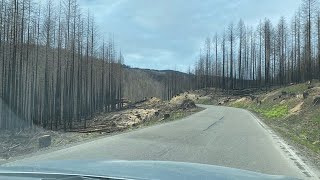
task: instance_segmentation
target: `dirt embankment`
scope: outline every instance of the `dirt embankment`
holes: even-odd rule
[[[320,82],[314,79],[312,82],[300,84],[291,84],[285,87],[275,89],[266,91],[254,89],[253,90],[223,91],[214,89],[193,91],[188,93],[188,96],[195,97],[196,103],[229,106],[247,109],[255,113],[271,127],[290,143],[294,144],[301,150],[305,157],[309,157],[314,162],[316,166],[320,167]]]
[[[73,129],[66,132],[62,131],[52,131],[39,128],[17,131],[0,131],[0,162],[19,156],[35,152],[41,150],[39,140],[44,137],[49,137],[50,140],[49,147],[43,148],[44,149],[55,147],[62,147],[77,142],[88,140],[102,136],[113,134],[140,127],[175,120],[192,114],[201,110],[201,108],[196,107],[194,102],[192,100],[185,98],[179,100],[163,101],[157,98],[150,98],[138,103],[130,104],[123,110],[115,112],[98,114],[90,120],[87,121],[87,128],[83,128],[83,123],[73,123]]]

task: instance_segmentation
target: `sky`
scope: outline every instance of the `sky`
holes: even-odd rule
[[[255,25],[265,18],[269,18],[273,23],[277,23],[281,16],[285,16],[288,21],[301,4],[301,0],[80,0],[79,2],[83,10],[88,9],[93,13],[101,35],[107,37],[112,33],[117,44],[124,55],[125,63],[132,67],[146,68],[162,70],[167,69],[174,69],[182,71],[186,71],[191,64],[192,66],[199,55],[200,48],[203,46],[206,37],[213,37],[216,32],[221,33],[232,22],[236,24],[241,19],[248,25]]]

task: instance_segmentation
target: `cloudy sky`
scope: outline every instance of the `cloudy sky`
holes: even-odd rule
[[[80,4],[83,9],[89,9],[93,12],[101,34],[107,35],[113,33],[116,41],[123,51],[125,58],[125,63],[133,67],[160,69],[175,69],[184,71],[194,62],[205,39],[208,36],[212,37],[217,32],[221,32],[231,22],[238,22],[241,17],[247,25],[254,25],[258,23],[260,19],[267,17],[276,23],[281,16],[285,16],[288,20],[299,6],[302,0],[80,0]]]

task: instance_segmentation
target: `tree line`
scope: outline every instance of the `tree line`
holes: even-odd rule
[[[63,0],[59,1],[47,0],[43,5],[32,0],[0,0],[0,129],[20,129],[38,126],[49,129],[72,129],[75,123],[80,124],[86,129],[88,119],[92,119],[96,113],[107,112],[122,109],[122,99],[127,98],[137,102],[145,97],[156,96],[167,100],[184,91],[203,88],[216,87],[224,89],[240,89],[252,87],[263,87],[267,89],[272,86],[303,82],[314,79],[320,79],[320,14],[317,0],[303,0],[302,4],[289,23],[283,16],[275,26],[267,18],[260,22],[257,27],[247,26],[241,19],[236,25],[232,23],[221,33],[217,34],[212,38],[207,38],[193,69],[189,68],[188,73],[181,73],[177,71],[165,71],[161,72],[128,68],[124,64],[124,58],[121,51],[115,45],[114,39],[111,35],[106,39],[100,34],[92,13],[82,11],[76,0]]]
[[[123,100],[128,99],[134,102],[149,97],[157,97],[165,99],[170,99],[175,95],[186,90],[191,86],[190,75],[176,71],[161,72],[146,70],[135,70],[124,65],[124,58],[121,51],[117,50],[114,39],[111,35],[105,39],[100,33],[92,13],[83,11],[76,0],[62,0],[58,1],[48,0],[44,1],[24,0],[0,0],[0,115],[0,129],[21,129],[39,127],[55,130],[66,130],[73,129],[75,125],[81,124],[83,128],[87,128],[87,121],[93,119],[97,113],[119,110],[123,107]]]
[[[303,0],[301,5],[289,22],[282,16],[275,26],[270,20],[266,18],[260,21],[257,27],[246,25],[242,19],[237,24],[231,23],[221,34],[216,33],[213,38],[208,37],[205,42],[205,46],[200,51],[200,55],[194,66],[194,73],[196,76],[196,88],[201,88],[216,87],[224,89],[240,89],[252,87],[262,87],[267,89],[271,86],[282,86],[291,83],[296,83],[305,82],[314,79],[320,79],[320,14],[319,5],[317,0]]]
[[[48,0],[43,4],[37,3],[32,0],[0,0],[0,95],[1,99],[0,110],[0,129],[26,128],[36,126],[41,126],[48,129],[72,129],[75,121],[81,122],[85,128],[86,123],[95,113],[111,111],[122,108],[121,99],[123,95],[123,55],[116,49],[113,37],[103,40],[99,33],[92,14],[81,10],[76,0],[62,0],[58,3]]]

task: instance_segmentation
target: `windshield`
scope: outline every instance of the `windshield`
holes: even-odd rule
[[[21,165],[25,163],[76,160],[109,161],[113,160],[183,162],[220,166],[268,174],[311,179],[320,178],[320,6],[318,0],[222,1],[218,0],[194,1],[168,0],[160,1],[138,0],[0,0],[0,164]]]

